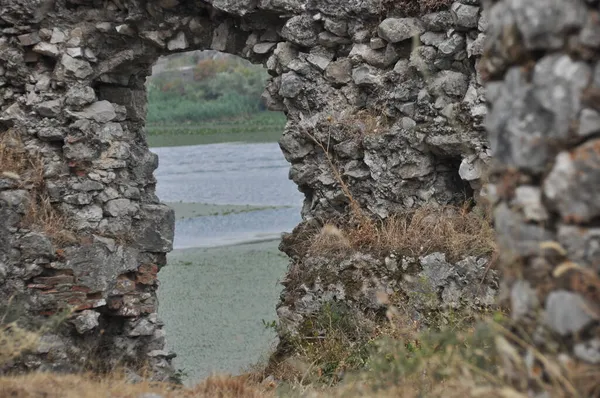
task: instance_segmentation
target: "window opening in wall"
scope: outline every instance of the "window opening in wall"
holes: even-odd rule
[[[147,80],[148,102],[147,134],[151,150],[159,156],[159,167],[156,172],[158,197],[176,210],[174,251],[168,255],[168,266],[160,270],[159,315],[166,325],[167,348],[177,353],[173,366],[187,376],[187,382],[192,384],[213,373],[237,373],[268,356],[276,338],[273,328],[267,328],[276,318],[275,308],[281,288],[278,282],[284,275],[289,259],[277,249],[282,231],[289,231],[299,223],[303,196],[288,178],[288,166],[277,143],[285,125],[285,116],[281,113],[268,111],[260,99],[268,77],[265,69],[234,56],[211,51],[197,51],[161,58],[154,67],[152,76]]]

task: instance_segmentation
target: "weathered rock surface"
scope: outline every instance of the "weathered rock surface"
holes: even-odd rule
[[[595,99],[600,88],[600,67],[597,5],[581,0],[526,2],[502,0],[493,2],[487,13],[487,40],[479,66],[483,76],[487,79],[486,93],[490,106],[486,122],[497,167],[491,176],[490,195],[496,206],[496,223],[503,261],[510,265],[504,283],[509,291],[513,317],[518,320],[513,332],[534,344],[528,351],[537,350],[552,363],[568,363],[570,367],[598,365],[600,354],[597,338],[600,332],[600,298],[597,289],[600,273],[599,251],[600,209],[598,201],[600,178],[600,121]],[[529,372],[529,380],[522,380],[530,396],[539,395],[544,387],[536,381],[552,372],[542,364],[536,372]],[[451,10],[456,21],[465,26],[472,26],[475,10],[464,5],[453,5]],[[583,396],[595,395],[577,380],[573,387]]]

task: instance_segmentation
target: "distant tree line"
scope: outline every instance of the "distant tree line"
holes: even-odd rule
[[[161,65],[161,71],[148,79],[148,122],[156,124],[176,124],[235,119],[247,117],[266,110],[261,98],[268,76],[266,71],[261,65],[255,65],[236,57],[208,57],[194,52],[168,60],[166,65]]]

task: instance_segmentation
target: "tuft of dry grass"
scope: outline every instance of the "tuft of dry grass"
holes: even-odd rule
[[[32,192],[33,200],[30,200],[25,216],[22,222],[23,226],[43,233],[49,237],[56,245],[61,246],[65,244],[77,242],[77,238],[73,232],[68,229],[69,223],[66,217],[52,205],[46,191],[37,192]]]
[[[390,122],[389,118],[385,116],[383,112],[369,109],[358,110],[356,113],[342,113],[339,118],[330,121],[335,125],[342,127],[344,131],[354,136],[360,137],[383,134],[389,130]]]
[[[67,218],[53,206],[47,193],[44,178],[44,165],[43,158],[38,154],[28,152],[18,134],[13,129],[0,134],[0,177],[9,178],[15,181],[17,186],[30,192],[30,196],[25,216],[21,226],[44,233],[52,239],[55,244],[61,245],[67,243],[72,243],[76,241],[76,237],[68,228],[69,224]]]
[[[39,334],[27,330],[21,327],[15,322],[5,324],[1,321],[0,326],[0,367],[20,357],[25,352],[35,348],[39,342]]]
[[[450,206],[424,206],[415,210],[394,215],[379,221],[370,221],[357,224],[350,224],[336,228],[327,223],[319,233],[312,237],[309,251],[326,255],[336,255],[346,253],[348,249],[360,250],[385,254],[393,253],[415,257],[437,252],[445,252],[451,262],[469,256],[489,255],[496,251],[495,234],[489,214],[481,214],[471,211],[466,205],[462,207]]]
[[[37,157],[29,157],[17,133],[12,130],[0,133],[0,176],[12,179],[18,182],[24,182],[33,178],[39,180],[35,176],[39,170],[38,160]]]

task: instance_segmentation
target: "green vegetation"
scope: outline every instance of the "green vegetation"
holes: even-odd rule
[[[235,142],[239,141],[250,142],[273,142],[278,140],[282,133],[286,122],[285,114],[277,112],[264,111],[251,116],[234,119],[194,123],[166,124],[160,125],[152,124],[147,127],[149,145],[154,146],[172,146],[185,145],[208,144],[220,142]]]
[[[236,57],[226,56],[215,57],[210,54],[196,52],[191,54],[176,56],[159,65],[160,70],[147,82],[148,96],[148,123],[147,130],[152,146],[201,144],[216,142],[238,141],[263,142],[276,140],[283,130],[286,118],[282,113],[267,111],[261,97],[268,79],[268,74],[262,66],[252,64]]]

